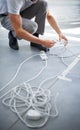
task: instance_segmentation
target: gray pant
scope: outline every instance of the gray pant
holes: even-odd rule
[[[22,11],[20,14],[22,18],[22,27],[29,32],[33,34],[34,32],[35,34],[35,32],[39,34],[43,34],[44,33],[45,25],[45,19],[47,11],[47,2],[44,0],[38,0],[38,2],[32,5],[28,8]],[[14,36],[16,37],[16,34],[15,33],[9,17],[10,16],[6,16],[6,18],[5,16],[1,22],[2,26],[7,29],[13,31]],[[31,21],[32,17],[33,19],[35,16],[35,21]]]

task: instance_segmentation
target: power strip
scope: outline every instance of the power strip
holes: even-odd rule
[[[40,56],[42,60],[46,61],[48,58],[45,52],[44,51],[40,51]]]

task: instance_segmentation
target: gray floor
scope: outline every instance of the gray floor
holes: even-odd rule
[[[42,87],[45,89],[45,88],[50,89],[53,96],[51,100],[53,105],[54,98],[58,92],[59,94],[56,100],[56,104],[59,114],[57,118],[54,118],[50,117],[48,121],[44,127],[37,129],[38,130],[80,130],[80,68],[80,61],[70,72],[67,76],[68,78],[72,79],[72,82],[70,82],[58,79],[58,80],[51,79],[46,82]],[[64,62],[69,65],[76,57],[80,52],[80,15],[79,13],[80,11],[78,7],[80,6],[80,2],[77,0],[73,0],[65,2],[64,0],[59,0],[59,2],[55,0],[50,2],[49,1],[49,5],[51,10],[58,20],[64,34],[68,37],[69,41],[68,49],[70,49],[70,51],[66,51],[63,55],[63,56],[68,58],[63,58]],[[23,40],[19,41],[19,47],[20,47],[19,51],[15,51],[10,49],[8,45],[8,40],[7,36],[8,34],[7,30],[6,30],[0,26],[0,89],[12,79],[16,72],[20,64],[21,63],[27,58],[35,54],[41,53],[37,50],[29,46],[29,42]],[[24,63],[15,80],[10,83],[3,91],[0,91],[0,97],[8,91],[15,87],[16,86],[33,77],[39,72],[44,65],[44,64],[40,57],[36,56],[27,62]],[[2,99],[0,99],[0,130],[31,130],[25,124],[21,122],[21,121],[16,114],[11,111],[10,108],[7,107],[2,104]],[[51,77],[55,75],[58,75],[59,72],[62,72],[67,68],[63,63],[61,59],[53,55],[47,54],[48,56],[48,63],[47,68],[43,71],[39,77],[30,82],[31,86],[39,86],[40,83],[45,79]],[[53,39],[57,38],[57,34],[52,29],[46,21],[46,28],[44,36],[45,37],[41,36],[42,38],[46,38]],[[58,54],[60,57],[62,47],[60,46],[54,49],[53,47],[50,51],[51,54]],[[69,9],[70,13],[67,12],[66,9]],[[64,10],[62,14],[62,9]],[[61,7],[63,7],[64,4],[64,9]],[[74,8],[75,10],[75,15],[74,12]],[[58,11],[60,10],[61,12]]]

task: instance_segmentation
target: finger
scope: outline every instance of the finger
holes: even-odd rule
[[[57,41],[52,40],[52,44],[55,44]]]
[[[65,41],[64,44],[64,46],[67,46],[68,42],[69,41]]]
[[[64,35],[63,38],[65,41],[69,41],[68,40]]]
[[[60,37],[62,36],[59,36],[59,40],[60,42],[62,38]]]
[[[55,42],[51,43],[51,46],[53,46],[57,43]]]

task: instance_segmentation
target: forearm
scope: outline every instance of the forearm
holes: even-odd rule
[[[63,33],[62,33],[60,28],[57,22],[53,16],[50,12],[50,10],[47,14],[47,19],[49,23],[52,27],[57,33],[59,36],[59,40],[60,42],[62,38],[63,39],[66,41],[68,41],[68,40]]]
[[[39,44],[43,44],[44,40],[37,37],[36,37],[27,31],[22,28],[21,27],[18,31],[17,29],[16,35],[17,33],[17,36],[25,40],[33,42]]]
[[[61,33],[61,30],[57,22],[50,12],[48,12],[47,17],[47,19],[49,23],[55,31],[59,34]]]

